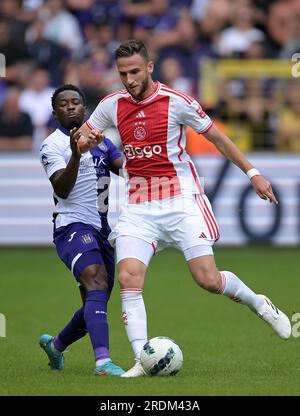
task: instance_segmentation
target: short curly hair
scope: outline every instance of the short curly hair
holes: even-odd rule
[[[52,98],[51,96],[51,101],[53,110],[55,110],[56,101],[57,95],[64,91],[68,91],[69,90],[78,92],[78,93],[82,98],[84,106],[86,106],[86,99],[85,95],[81,89],[74,85],[70,84],[66,84],[59,86],[54,92]]]

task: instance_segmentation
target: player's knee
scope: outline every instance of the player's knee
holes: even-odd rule
[[[130,270],[125,268],[121,268],[123,269],[120,269],[118,277],[120,288],[142,288],[143,286],[143,277],[139,272],[135,270]]]
[[[221,283],[219,273],[216,273],[209,270],[200,270],[197,274],[196,280],[199,285],[206,290],[212,293],[219,293],[220,291],[220,287]]]
[[[88,290],[107,290],[108,288],[108,278],[106,270],[104,266],[94,265],[90,265],[92,266],[89,266],[82,272],[81,277],[81,282],[87,291]]]

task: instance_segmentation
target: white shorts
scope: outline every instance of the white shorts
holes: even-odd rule
[[[113,246],[118,239],[121,242],[116,244],[117,258],[118,263],[121,259],[133,257],[137,258],[147,265],[154,253],[168,247],[173,247],[179,249],[185,254],[186,261],[201,255],[212,255],[212,247],[214,243],[219,237],[219,229],[213,214],[210,203],[205,195],[181,195],[173,198],[161,200],[155,200],[138,204],[128,204],[124,206],[121,213],[117,224],[109,236],[109,240]],[[131,239],[127,239],[124,245],[125,240],[120,237],[134,237]]]

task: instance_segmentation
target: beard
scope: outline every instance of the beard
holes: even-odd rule
[[[143,96],[149,85],[149,79],[147,78],[142,84],[141,89],[138,95],[132,94],[132,92],[126,87],[127,90],[133,98],[139,101],[143,100],[144,98]]]

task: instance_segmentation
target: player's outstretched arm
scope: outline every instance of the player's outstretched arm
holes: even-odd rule
[[[207,139],[214,143],[218,150],[227,158],[240,168],[243,172],[247,174],[255,191],[260,198],[267,200],[267,199],[271,202],[278,204],[278,202],[273,192],[271,184],[254,168],[244,155],[232,141],[222,132],[213,125],[204,135]]]

